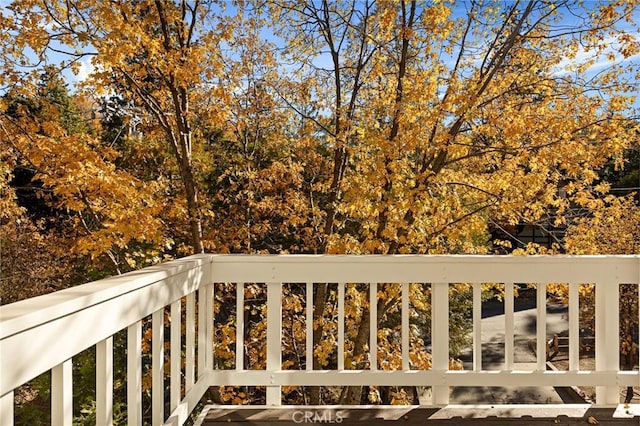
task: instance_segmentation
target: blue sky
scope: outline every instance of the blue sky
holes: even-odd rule
[[[604,40],[611,46],[596,58],[596,62],[591,66],[588,72],[588,76],[592,76],[610,66],[614,63],[620,63],[638,65],[640,62],[640,55],[635,55],[625,59],[619,54],[615,54],[615,59],[613,63],[607,56],[607,53],[614,52],[617,41],[614,37],[609,40]],[[63,74],[66,80],[72,84],[85,80],[94,69],[90,62],[90,57],[84,57],[79,62],[80,65],[78,74],[74,75],[70,70],[65,70]],[[564,60],[558,68],[558,74],[566,73],[565,67],[573,65],[593,58],[593,54],[586,52],[583,50],[578,52],[576,58]],[[454,17],[466,15],[466,11],[468,7],[468,3],[463,1],[458,1],[454,3],[453,12]],[[559,25],[574,24],[578,18],[567,14]],[[585,9],[594,9],[604,2],[590,1],[588,0],[584,2]],[[63,58],[60,54],[51,53],[50,57],[50,61],[54,63],[61,61]],[[634,22],[640,22],[640,7],[635,10]],[[3,9],[11,2],[8,0],[0,0],[0,9]],[[632,32],[636,39],[640,41],[640,34],[636,31]],[[235,9],[231,6],[227,9],[227,13],[234,13]],[[325,59],[321,53],[317,62],[322,63]],[[636,106],[640,105],[640,100],[637,100]],[[630,24],[623,24],[630,28]],[[504,4],[509,4],[507,0]],[[269,31],[264,34],[270,34]]]

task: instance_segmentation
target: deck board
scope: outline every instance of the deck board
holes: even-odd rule
[[[541,424],[554,425],[587,425],[595,419],[598,425],[640,425],[640,415],[624,418],[614,417],[620,415],[620,408],[616,414],[616,408],[594,408],[582,405],[569,405],[564,408],[560,405],[531,407],[522,405],[476,408],[446,407],[442,409],[431,407],[416,406],[410,407],[355,407],[351,408],[337,407],[289,407],[285,408],[249,407],[231,407],[209,406],[206,413],[201,416],[203,426],[235,425],[240,426],[289,426],[318,424],[384,426],[400,425],[405,426],[430,425],[484,425],[505,424],[520,426]]]

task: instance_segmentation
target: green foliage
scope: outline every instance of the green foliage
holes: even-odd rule
[[[47,372],[33,379],[27,384],[22,386],[15,391],[15,399],[16,403],[14,408],[15,422],[16,425],[27,425],[42,426],[51,424],[50,395],[50,390],[51,374]]]

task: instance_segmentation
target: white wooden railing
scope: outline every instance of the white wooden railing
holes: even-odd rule
[[[72,421],[72,357],[94,345],[96,349],[96,393],[97,425],[104,426],[113,424],[113,335],[127,329],[127,412],[129,425],[142,425],[142,323],[151,316],[152,425],[182,425],[210,385],[267,385],[267,405],[280,405],[282,385],[378,385],[433,386],[434,405],[448,404],[450,386],[596,386],[596,403],[602,405],[619,403],[619,387],[640,386],[639,371],[619,371],[619,288],[622,283],[640,286],[640,256],[545,256],[535,257],[487,256],[328,256],[297,255],[281,256],[210,255],[205,253],[1,307],[0,312],[0,425],[14,425],[14,389],[50,369],[52,425],[70,425]],[[377,321],[370,321],[370,367],[366,370],[348,370],[344,368],[345,283],[370,283],[370,317],[375,318],[378,283],[402,283],[402,370],[382,372],[377,365]],[[313,291],[315,283],[338,283],[338,365],[335,371],[314,371],[309,361],[305,370],[282,370],[282,283],[306,283],[306,354],[313,351]],[[473,370],[449,371],[449,285],[473,282]],[[482,370],[481,311],[481,283],[505,283],[505,360],[503,370]],[[214,283],[237,283],[236,366],[235,370],[213,370],[213,293]],[[546,371],[546,283],[569,283],[569,371]],[[533,371],[514,371],[514,283],[537,283],[537,368]],[[431,286],[432,326],[432,370],[413,370],[409,360],[409,283],[424,283]],[[246,370],[244,364],[244,284],[267,283],[266,370]],[[595,283],[595,371],[579,371],[578,284]],[[170,311],[169,345],[170,377],[169,395],[164,395],[165,310]],[[167,396],[169,412],[164,411]],[[183,334],[181,321],[186,321]]]

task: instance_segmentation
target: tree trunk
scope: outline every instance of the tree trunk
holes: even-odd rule
[[[181,166],[181,173],[186,197],[189,220],[189,226],[191,243],[194,253],[203,253],[204,251],[202,229],[202,223],[200,215],[200,209],[196,184],[191,165],[191,163]]]

